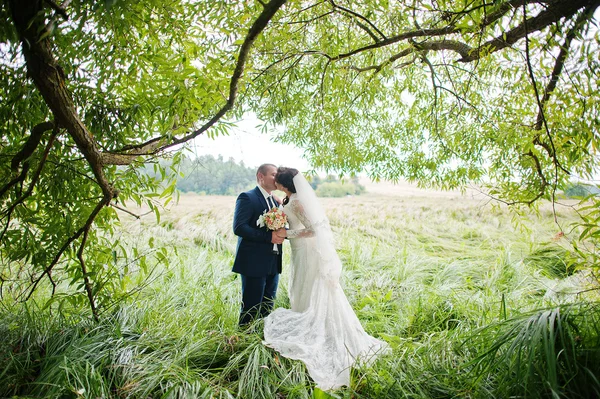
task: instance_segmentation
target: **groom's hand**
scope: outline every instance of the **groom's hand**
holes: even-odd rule
[[[273,230],[272,235],[271,243],[276,244],[282,244],[284,240],[285,239],[276,233],[279,231],[274,231]]]

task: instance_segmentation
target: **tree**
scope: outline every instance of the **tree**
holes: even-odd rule
[[[424,0],[344,2],[335,0],[247,2],[106,0],[102,2],[37,0],[4,0],[0,3],[1,103],[0,180],[2,287],[21,299],[31,297],[42,283],[76,301],[87,301],[95,318],[119,294],[118,267],[128,256],[109,235],[119,216],[114,210],[127,201],[145,202],[158,211],[156,198],[168,201],[176,182],[163,185],[139,173],[145,161],[170,153],[177,165],[184,144],[203,133],[215,137],[228,131],[230,120],[252,110],[269,126],[286,126],[280,139],[303,147],[314,166],[349,174],[366,168],[372,177],[393,179],[404,177],[429,185],[456,187],[471,181],[494,182],[492,194],[507,201],[532,204],[540,198],[549,198],[571,173],[587,177],[594,172],[598,142],[598,34],[593,21],[599,0],[428,1]]]
[[[236,195],[243,191],[253,188],[256,184],[256,168],[251,168],[244,166],[243,162],[238,165],[233,159],[225,160],[219,155],[216,159],[211,155],[204,155],[192,160],[192,159],[185,157],[178,166],[179,172],[183,177],[177,179],[176,188],[182,192],[193,192],[210,195]],[[153,168],[146,167],[146,172],[156,178],[162,180],[162,177],[154,172]],[[168,165],[167,162],[162,163],[163,167]],[[173,179],[176,176],[168,176]]]
[[[495,194],[510,201],[532,203],[542,197],[547,197],[572,174],[590,177],[597,165],[598,131],[598,58],[598,35],[593,16],[599,1],[518,1],[498,2],[466,1],[369,2],[351,6],[348,2],[324,1],[308,5],[287,4],[286,11],[257,45],[259,54],[252,94],[256,99],[252,108],[262,120],[287,126],[282,141],[298,144],[306,148],[314,166],[352,173],[367,167],[371,177],[393,179],[405,177],[425,184],[452,188],[474,181],[488,180],[497,184]]]
[[[3,55],[1,65],[2,89],[2,170],[0,194],[2,203],[0,239],[2,243],[3,288],[19,299],[30,298],[44,279],[54,293],[58,289],[73,301],[87,300],[96,319],[100,308],[106,308],[119,290],[118,267],[129,263],[127,252],[108,236],[118,217],[114,209],[127,200],[143,201],[158,212],[158,205],[152,193],[161,190],[161,199],[168,199],[174,190],[174,180],[163,190],[158,182],[138,173],[145,160],[174,149],[174,164],[181,156],[175,148],[212,128],[209,134],[221,134],[228,124],[219,122],[234,106],[239,82],[253,42],[284,1],[273,1],[266,6],[222,3],[175,1],[167,3],[160,0],[148,1],[63,2],[6,0],[1,3]],[[6,282],[16,280],[23,284]]]

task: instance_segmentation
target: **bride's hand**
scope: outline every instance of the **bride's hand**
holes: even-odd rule
[[[278,237],[282,238],[286,238],[287,234],[287,232],[285,228],[280,228],[282,229],[277,230],[274,232]]]

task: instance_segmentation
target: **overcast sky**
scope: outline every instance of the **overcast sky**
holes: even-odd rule
[[[260,123],[254,116],[246,116],[243,121],[237,122],[237,127],[232,128],[230,136],[220,136],[212,139],[205,135],[201,135],[191,143],[192,149],[197,156],[209,154],[215,156],[222,155],[225,160],[232,158],[237,162],[243,161],[247,167],[257,167],[263,163],[272,163],[278,166],[284,166],[293,167],[305,172],[312,169],[306,160],[302,158],[303,151],[293,146],[273,142],[272,139],[275,134],[262,134],[256,126]],[[581,179],[589,183],[596,184],[600,183],[600,173],[596,173],[593,180]],[[576,176],[572,176],[575,180],[579,180]]]
[[[256,167],[263,163],[272,163],[278,166],[293,167],[305,172],[310,169],[308,162],[302,158],[303,151],[293,146],[272,142],[273,134],[262,134],[256,126],[260,123],[257,119],[250,117],[245,117],[243,121],[237,123],[237,127],[233,128],[229,136],[219,136],[213,139],[203,134],[192,142],[192,149],[197,156],[209,154],[215,156],[222,155],[225,160],[232,158],[237,162],[243,161],[246,166]]]

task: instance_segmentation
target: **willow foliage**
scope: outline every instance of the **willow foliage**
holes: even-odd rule
[[[164,249],[142,254],[122,247],[112,234],[119,217],[115,210],[128,201],[145,203],[159,215],[160,204],[173,196],[174,181],[162,185],[139,172],[143,164],[166,154],[178,159],[187,142],[202,134],[216,137],[230,129],[228,121],[254,111],[268,127],[285,127],[278,139],[302,147],[314,167],[349,174],[365,170],[374,178],[417,180],[421,185],[454,188],[472,182],[489,184],[491,195],[511,203],[533,204],[541,198],[550,198],[572,175],[589,178],[597,172],[598,128],[598,33],[595,16],[599,0],[413,1],[216,1],[108,0],[101,1],[3,0],[0,4],[0,130],[0,234],[3,290],[20,299],[30,298],[41,285],[73,303],[88,303],[95,318],[117,298],[130,292],[135,283],[127,280],[131,267],[145,270],[148,256],[166,260]],[[598,236],[594,228],[581,233],[586,238]]]

